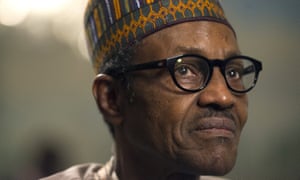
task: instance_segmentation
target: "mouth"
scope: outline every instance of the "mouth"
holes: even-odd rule
[[[191,132],[194,133],[202,135],[218,137],[233,138],[235,137],[236,131],[237,128],[235,123],[233,120],[226,117],[207,117],[209,118],[204,118],[197,122],[197,124],[193,127]]]

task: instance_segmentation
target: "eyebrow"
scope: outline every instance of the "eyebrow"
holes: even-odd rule
[[[189,53],[201,55],[205,57],[205,53],[204,53],[203,49],[199,48],[184,46],[178,46],[175,48],[175,52],[185,53]],[[241,52],[239,51],[228,51],[230,52],[226,52],[225,56],[225,60],[227,58],[241,55]]]

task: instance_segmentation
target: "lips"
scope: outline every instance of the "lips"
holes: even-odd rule
[[[236,131],[236,126],[235,121],[227,117],[205,117],[207,118],[202,118],[202,119],[197,121],[197,122],[192,129],[193,132],[198,131],[216,130],[231,131],[234,135]]]

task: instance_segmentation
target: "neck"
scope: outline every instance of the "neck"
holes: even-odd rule
[[[119,180],[124,180],[128,179],[133,180],[141,180],[139,179],[150,180],[154,179],[161,180],[197,180],[200,178],[197,175],[180,172],[180,168],[176,167],[175,163],[170,161],[163,157],[159,157],[157,154],[153,155],[154,154],[138,149],[138,150],[132,146],[128,146],[128,144],[123,138],[121,143],[116,141],[116,172],[118,176]]]

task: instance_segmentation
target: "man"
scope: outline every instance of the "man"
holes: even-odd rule
[[[246,93],[254,87],[262,66],[260,62],[247,56],[242,56],[237,44],[236,35],[233,29],[226,19],[220,4],[217,0],[90,0],[86,12],[85,23],[89,48],[97,76],[94,82],[93,91],[98,106],[114,138],[116,151],[114,157],[105,165],[92,164],[78,165],[51,177],[48,179],[117,179],[121,180],[188,179],[216,179],[205,175],[223,176],[234,167],[240,135],[247,119],[247,108],[248,102]]]

